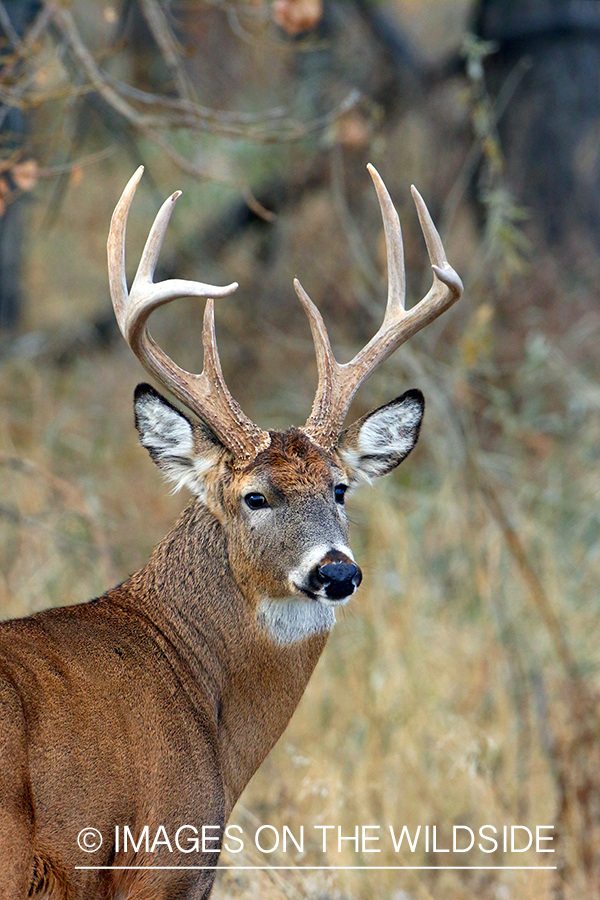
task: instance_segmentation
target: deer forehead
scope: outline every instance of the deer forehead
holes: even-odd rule
[[[343,477],[344,471],[334,457],[311,441],[300,429],[294,428],[284,432],[270,432],[271,442],[268,448],[259,453],[253,461],[240,475],[238,483],[241,490],[264,487],[284,497],[294,494],[308,494],[330,490],[335,480]]]

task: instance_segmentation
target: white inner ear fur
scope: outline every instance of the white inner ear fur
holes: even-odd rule
[[[204,476],[216,463],[218,456],[217,450],[201,453],[194,445],[194,435],[192,426],[186,417],[153,395],[146,395],[139,398],[136,403],[137,425],[142,445],[147,449],[168,480],[174,484],[173,493],[186,487],[202,499],[205,493]]]
[[[415,438],[414,431],[421,421],[422,409],[418,403],[409,403],[390,408],[384,408],[367,419],[359,432],[358,449],[360,455],[376,455],[391,454],[403,456],[413,448]]]
[[[400,403],[393,403],[376,411],[366,418],[360,429],[354,446],[340,447],[339,452],[345,464],[351,468],[355,480],[369,482],[372,478],[386,474],[398,465],[413,448],[416,442],[423,411],[422,404],[409,398]]]

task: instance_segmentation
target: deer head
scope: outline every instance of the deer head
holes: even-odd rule
[[[236,290],[236,282],[223,287],[181,280],[153,281],[158,255],[179,191],[163,203],[151,230],[130,292],[125,277],[125,234],[128,212],[144,168],[140,167],[128,184],[113,214],[108,245],[111,296],[121,332],[144,367],[198,419],[190,419],[147,384],[138,385],[135,395],[135,420],[142,444],[175,487],[187,486],[224,528],[230,569],[247,602],[255,608],[259,622],[280,643],[291,643],[313,633],[329,631],[335,619],[334,608],[346,602],[361,582],[361,573],[348,546],[348,527],[343,503],[348,489],[393,470],[416,445],[424,409],[423,395],[416,389],[367,414],[343,431],[344,420],[357,389],[371,373],[407,339],[450,307],[462,295],[462,282],[445,258],[444,248],[421,196],[412,189],[434,274],[432,289],[417,305],[406,311],[403,246],[399,220],[384,183],[374,168],[369,166],[382,212],[388,259],[388,298],[383,322],[375,337],[348,363],[340,364],[335,360],[321,315],[297,280],[293,283],[311,326],[318,368],[318,387],[310,416],[304,426],[283,431],[264,431],[249,419],[231,395],[224,381],[215,338],[214,300]],[[151,312],[162,304],[186,296],[207,297],[203,330],[204,366],[199,376],[179,368],[152,339],[146,326]]]

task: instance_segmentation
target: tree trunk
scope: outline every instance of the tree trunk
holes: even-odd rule
[[[507,103],[497,123],[506,163],[507,180],[518,201],[528,207],[534,227],[548,245],[579,253],[587,248],[597,252],[600,240],[600,1],[596,0],[480,0],[476,9],[475,30],[480,37],[494,42],[498,49],[486,60],[486,79],[491,95]],[[514,84],[508,88],[514,73]]]

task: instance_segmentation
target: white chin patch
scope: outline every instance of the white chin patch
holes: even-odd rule
[[[318,594],[317,597],[317,601],[326,606],[334,607],[338,607],[346,605],[358,588],[355,586],[350,594],[345,597],[337,599],[328,598],[324,595]]]
[[[258,622],[261,628],[266,631],[275,642],[283,646],[295,643],[316,634],[330,633],[335,624],[335,607],[342,604],[337,602],[290,597],[281,599],[266,598],[261,601],[258,610]]]

